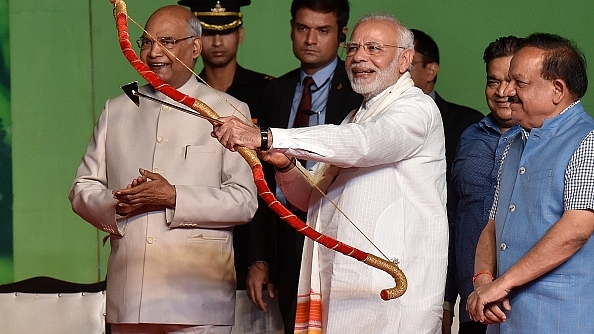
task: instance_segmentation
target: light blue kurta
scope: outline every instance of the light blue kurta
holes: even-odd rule
[[[566,209],[564,203],[565,177],[568,164],[581,142],[594,128],[594,121],[584,110],[580,102],[560,115],[545,121],[541,128],[532,129],[528,139],[524,139],[521,134],[516,136],[503,163],[499,193],[499,200],[495,217],[497,254],[498,276],[504,273],[527,253],[561,217]],[[506,322],[489,328],[489,333],[505,333],[573,333],[594,333],[594,242],[591,238],[582,248],[563,264],[530,283],[515,289],[509,294],[512,310],[508,312]]]

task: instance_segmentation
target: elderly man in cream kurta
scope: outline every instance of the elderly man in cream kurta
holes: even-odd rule
[[[443,128],[439,111],[432,99],[416,87],[407,71],[414,54],[412,33],[391,16],[379,14],[363,18],[356,25],[350,42],[346,43],[346,67],[354,90],[364,95],[364,104],[349,115],[340,126],[324,125],[300,129],[269,129],[268,152],[260,155],[277,166],[277,181],[289,201],[299,208],[308,211],[307,223],[321,232],[370,253],[396,260],[408,279],[408,290],[396,300],[384,301],[379,298],[380,290],[394,285],[393,279],[385,273],[306,240],[301,269],[296,327],[295,333],[368,333],[403,334],[440,333],[443,297],[447,263],[448,229],[446,214],[445,154]],[[230,117],[225,124],[212,131],[227,148],[237,144],[266,150],[258,133]],[[299,165],[294,157],[319,161],[309,172]],[[317,317],[310,307],[317,301],[321,302],[322,313]],[[324,190],[332,203],[313,188],[311,180]],[[357,228],[371,241],[367,241]],[[335,204],[346,214],[340,213]]]
[[[107,320],[118,333],[176,331],[198,326],[215,326],[203,333],[230,333],[234,320],[234,307],[236,288],[232,242],[232,226],[248,222],[254,214],[257,206],[257,194],[249,166],[239,154],[228,151],[210,136],[211,125],[207,121],[142,98],[138,107],[124,94],[107,101],[78,170],[69,195],[74,211],[97,228],[110,233],[111,252],[108,263],[107,280]],[[198,81],[191,72],[170,60],[165,51],[147,36],[143,36],[140,58],[162,78],[183,93],[201,100],[221,114],[251,118],[247,105],[221,92],[217,93]],[[156,11],[146,24],[152,36],[182,38],[188,34],[188,20],[197,20],[190,11],[180,6],[169,6]],[[176,42],[172,50],[185,63],[193,65],[200,52],[199,39]],[[174,101],[147,85],[139,89],[141,93],[170,103]],[[189,35],[200,35],[198,31]]]

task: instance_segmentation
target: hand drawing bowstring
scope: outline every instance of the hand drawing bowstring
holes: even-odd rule
[[[400,297],[407,290],[407,281],[404,274],[397,264],[388,260],[363,251],[320,233],[303,222],[277,200],[265,181],[262,166],[256,154],[251,150],[245,147],[236,147],[238,152],[247,162],[251,168],[258,194],[276,214],[298,232],[328,248],[354,258],[368,265],[384,271],[393,277],[396,283],[395,287],[382,290],[379,295],[384,301]],[[182,93],[166,83],[152,71],[138,57],[132,47],[129,37],[127,20],[129,19],[154,40],[159,41],[146,32],[138,23],[128,17],[125,0],[109,0],[114,6],[114,14],[120,47],[125,57],[140,75],[153,87],[172,99],[187,106],[205,116],[218,119],[219,115],[211,108],[200,100]],[[239,112],[233,105],[217,92],[218,95]],[[338,210],[346,217],[344,213],[331,201]],[[184,64],[187,69],[195,74],[193,70]],[[170,54],[178,61],[182,62],[171,53]],[[324,197],[329,198],[318,188]],[[347,217],[351,224],[356,225]]]

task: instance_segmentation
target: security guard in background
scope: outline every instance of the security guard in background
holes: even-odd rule
[[[238,47],[244,39],[243,15],[240,11],[240,7],[249,5],[251,0],[179,0],[178,4],[189,7],[200,20],[202,27],[202,51],[201,55],[204,67],[199,76],[214,88],[227,93],[236,98],[248,104],[253,121],[257,125],[262,103],[264,87],[273,77],[244,68],[239,65],[236,58]],[[242,285],[246,282],[238,276],[238,285]]]

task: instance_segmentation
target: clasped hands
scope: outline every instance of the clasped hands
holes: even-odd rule
[[[140,211],[144,212],[156,210],[161,210],[168,207],[175,208],[176,192],[175,186],[171,185],[164,177],[159,174],[150,172],[141,168],[139,170],[140,176],[130,182],[125,189],[114,190],[112,193],[117,202],[116,207],[116,213],[120,215],[128,215],[136,211]]]
[[[171,185],[164,177],[159,174],[150,172],[141,168],[139,170],[140,175],[123,189],[113,191],[113,197],[117,200],[116,209],[117,214],[122,215],[128,215],[139,209],[143,212],[162,209],[168,207],[175,208],[176,193],[175,186]],[[214,124],[211,136],[215,138],[225,147],[232,151],[236,151],[235,147],[242,146],[251,149],[256,149],[260,147],[261,141],[260,130],[252,125],[247,124],[234,116],[220,118],[221,123]],[[258,154],[260,158],[276,166],[286,166],[289,160],[283,153],[274,153],[266,151],[259,151]]]
[[[501,277],[493,281],[489,275],[482,275],[477,277],[475,284],[475,290],[469,296],[467,301],[466,310],[469,311],[471,320],[477,321],[486,324],[493,324],[505,322],[506,318],[504,311],[511,311],[510,301],[507,297],[510,290],[504,287]]]

